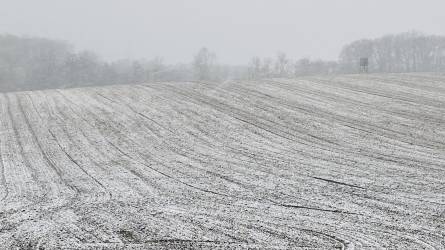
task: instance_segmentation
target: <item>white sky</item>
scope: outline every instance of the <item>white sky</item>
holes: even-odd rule
[[[445,35],[445,0],[0,0],[0,33],[5,33],[55,38],[69,41],[79,49],[91,49],[106,59],[163,57],[167,63],[188,62],[200,47],[205,46],[216,52],[220,62],[245,64],[252,56],[273,56],[279,51],[285,52],[292,58],[306,57],[328,59],[336,59],[343,45],[353,40],[368,37],[377,37],[385,34],[415,30],[431,34]]]

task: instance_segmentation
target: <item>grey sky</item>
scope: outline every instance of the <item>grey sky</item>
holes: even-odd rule
[[[220,62],[231,63],[245,63],[253,56],[273,56],[279,51],[285,52],[292,58],[306,57],[328,59],[335,59],[344,44],[356,39],[367,37],[375,37],[390,33],[416,30],[431,34],[445,35],[445,1],[439,0],[251,0],[84,0],[0,0],[0,33],[49,37],[71,41],[77,48],[93,50],[106,59],[163,57],[167,62],[189,62],[192,56],[200,47],[205,46],[216,52]]]

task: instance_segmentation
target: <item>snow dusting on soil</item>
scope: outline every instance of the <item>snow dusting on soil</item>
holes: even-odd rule
[[[301,78],[292,80],[234,81],[222,83],[153,83],[141,85],[38,91],[0,94],[0,249],[331,249],[445,249],[445,76],[426,74],[395,74]]]

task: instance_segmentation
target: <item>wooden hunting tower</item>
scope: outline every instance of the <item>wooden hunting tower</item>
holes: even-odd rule
[[[360,73],[368,73],[369,71],[369,59],[367,58],[360,58]]]

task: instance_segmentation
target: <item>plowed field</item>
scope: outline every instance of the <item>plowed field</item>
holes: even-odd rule
[[[142,85],[119,86],[9,93],[0,94],[0,249],[237,249],[241,248],[266,249],[369,249],[445,249],[445,76],[426,74],[305,77],[291,80],[235,81],[223,83],[153,83]]]

